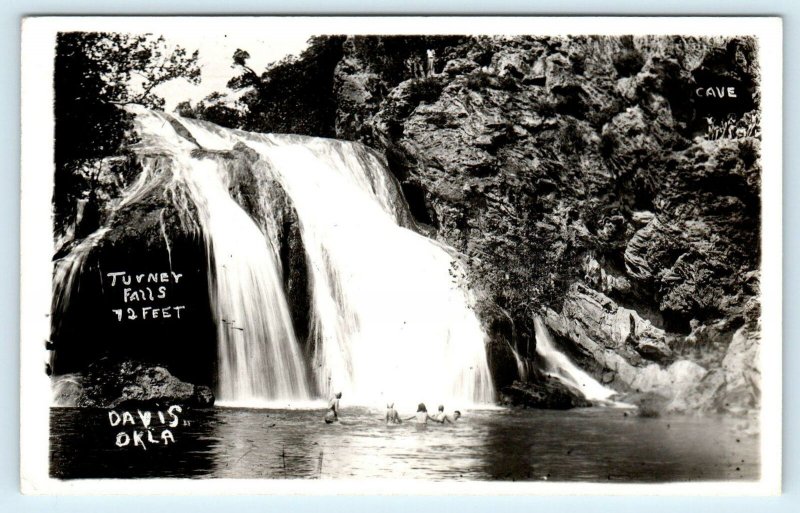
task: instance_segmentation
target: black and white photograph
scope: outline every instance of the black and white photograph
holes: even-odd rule
[[[776,493],[780,486],[781,331],[780,262],[780,19],[583,18],[50,18],[25,19],[22,50],[22,487],[26,493],[158,492],[265,493],[524,493],[631,493],[657,484],[661,493]]]

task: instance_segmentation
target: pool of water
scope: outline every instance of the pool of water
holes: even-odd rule
[[[565,411],[496,409],[468,411],[456,424],[419,426],[409,422],[389,427],[382,422],[382,411],[345,406],[340,424],[325,425],[321,410],[264,410],[221,408],[182,412],[174,429],[163,424],[155,411],[151,412],[151,443],[136,410],[131,411],[136,426],[111,425],[108,411],[54,407],[51,411],[51,476],[64,479],[89,478],[195,477],[226,478],[380,478],[446,480],[527,480],[621,482],[661,482],[715,480],[754,480],[759,478],[759,439],[752,433],[754,421],[727,417],[673,417],[645,418],[614,408],[590,408]],[[142,435],[142,444],[133,442],[134,430]],[[161,434],[165,428],[169,430],[174,442]],[[174,419],[165,414],[165,424]]]

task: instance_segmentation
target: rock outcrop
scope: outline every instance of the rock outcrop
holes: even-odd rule
[[[515,381],[512,385],[502,388],[500,392],[500,403],[509,406],[528,408],[547,409],[569,409],[577,407],[587,407],[592,405],[582,395],[554,379],[544,378],[536,382],[527,382]]]
[[[134,361],[116,362],[104,359],[96,362],[89,366],[84,376],[79,380],[69,380],[70,387],[59,387],[66,393],[69,389],[69,397],[58,398],[57,404],[85,407],[108,408],[150,406],[161,407],[176,404],[201,408],[214,406],[214,395],[209,387],[184,382],[175,377],[165,367]]]

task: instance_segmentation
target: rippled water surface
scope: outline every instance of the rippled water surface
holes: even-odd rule
[[[151,443],[144,434],[144,445],[116,447],[117,433],[144,432],[135,410],[136,426],[110,426],[108,411],[55,408],[51,410],[51,474],[58,478],[147,477],[319,478],[402,478],[444,480],[523,480],[645,482],[711,480],[751,480],[759,478],[758,437],[745,431],[748,421],[732,418],[703,418],[681,417],[641,418],[621,410],[596,408],[565,411],[529,410],[470,410],[455,424],[418,426],[410,422],[390,427],[381,422],[382,411],[344,407],[341,424],[324,425],[321,410],[253,410],[221,408],[183,412],[178,426],[171,429],[175,444]],[[157,442],[164,427],[153,410],[152,435]],[[400,412],[407,417],[414,412]]]

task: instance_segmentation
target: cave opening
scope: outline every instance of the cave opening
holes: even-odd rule
[[[401,188],[404,195],[410,211],[416,222],[438,228],[438,224],[427,204],[425,196],[425,192],[421,186],[413,182],[401,182]]]

